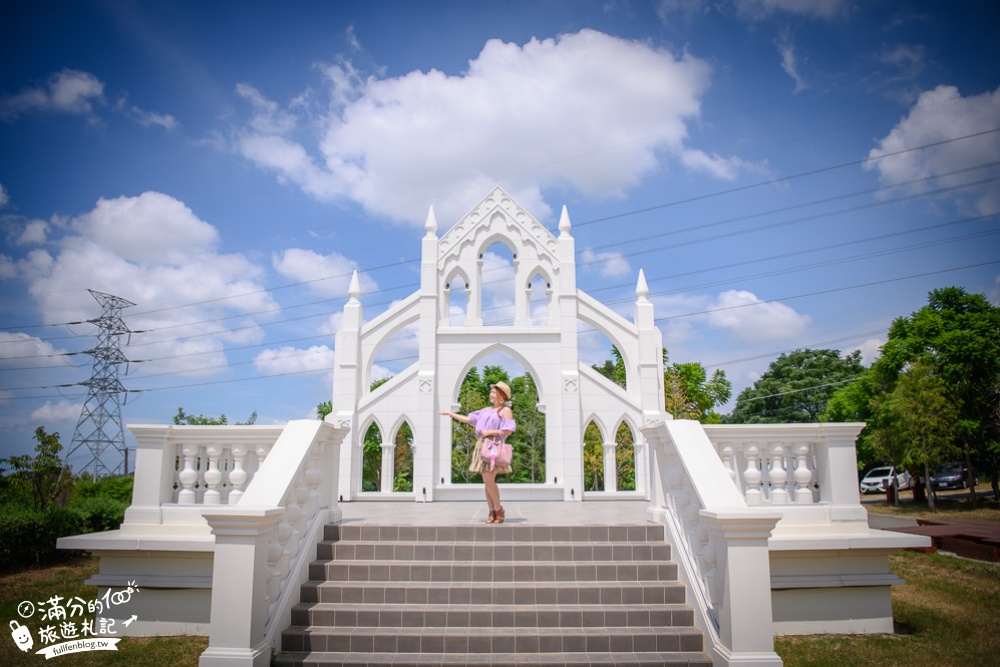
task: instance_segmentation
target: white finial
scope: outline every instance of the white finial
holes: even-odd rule
[[[357,270],[354,270],[348,290],[348,296],[353,300],[358,300],[361,294],[361,292]]]
[[[644,273],[643,269],[640,269],[636,288],[635,292],[638,300],[643,302],[646,301],[649,293],[649,289]]]
[[[567,208],[564,204],[562,210],[561,215],[558,227],[561,235],[569,235],[571,228],[571,224]]]
[[[438,228],[433,206],[430,206],[425,223],[426,236],[435,236]]]

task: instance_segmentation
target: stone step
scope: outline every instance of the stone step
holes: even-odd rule
[[[435,583],[391,582],[386,583],[309,581],[301,587],[301,601],[305,603],[426,604],[446,605],[451,604],[507,605],[520,604],[656,604],[683,604],[686,599],[686,588],[678,581],[590,582],[583,585],[573,586],[552,582],[526,582],[495,588],[492,583],[463,583],[439,582]]]
[[[515,524],[460,526],[357,525],[328,524],[324,529],[324,541],[339,542],[357,541],[420,542],[514,542],[575,542],[586,543],[615,542],[664,542],[665,534],[663,525],[651,523],[613,526],[599,525],[587,526],[519,525]]]
[[[493,542],[458,541],[454,542],[357,540],[345,542],[323,541],[317,547],[317,560],[400,561],[490,561],[513,562],[548,561],[665,561],[671,558],[670,545],[662,542],[625,542],[609,541],[596,544],[572,541],[531,542],[527,541]]]
[[[473,582],[503,584],[519,582],[575,582],[618,581],[623,582],[676,580],[678,567],[672,562],[616,562],[612,561],[566,562],[535,562],[523,563],[460,561],[415,561],[315,561],[309,565],[309,580],[383,582],[437,582],[466,583]]]
[[[519,605],[439,604],[373,604],[318,603],[296,605],[291,611],[291,623],[296,626],[324,626],[334,628],[376,627],[380,628],[485,627],[502,628],[647,627],[690,627],[694,620],[692,607],[682,604],[645,605],[561,604],[548,605],[528,604]]]
[[[698,652],[703,650],[703,635],[696,628],[650,627],[551,628],[521,628],[479,627],[451,628],[362,627],[341,629],[322,626],[292,627],[282,637],[283,650],[292,652],[375,653],[428,653],[439,654],[470,653],[517,653],[521,654],[574,653]]]
[[[636,652],[627,654],[606,652],[582,655],[562,653],[542,653],[529,655],[518,653],[470,653],[436,654],[408,653],[370,653],[364,654],[325,652],[286,652],[276,656],[275,664],[284,667],[314,666],[333,667],[380,667],[385,666],[402,667],[461,666],[484,665],[495,667],[524,667],[528,666],[547,667],[711,667],[712,661],[702,652]]]

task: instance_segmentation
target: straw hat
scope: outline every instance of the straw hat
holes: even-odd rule
[[[511,391],[508,385],[504,382],[501,381],[494,384],[490,384],[491,388],[494,388],[502,392],[507,400],[510,400],[511,396]]]

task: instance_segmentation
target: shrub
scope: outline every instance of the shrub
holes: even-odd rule
[[[80,517],[84,532],[100,532],[118,529],[124,519],[124,513],[129,504],[128,502],[107,497],[100,496],[76,501],[72,503],[69,509]]]
[[[41,511],[8,504],[0,507],[0,569],[5,570],[54,562],[71,556],[72,552],[56,550],[56,538],[83,532],[83,520],[80,514],[71,510],[59,508],[51,508]]]

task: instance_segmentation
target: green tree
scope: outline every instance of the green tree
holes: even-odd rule
[[[413,434],[408,422],[404,422],[398,430],[394,441],[395,445],[394,450],[394,466],[393,492],[407,492],[413,490],[413,469],[412,448]]]
[[[228,425],[228,417],[223,413],[218,417],[207,416],[203,414],[194,415],[186,413],[183,407],[179,407],[177,413],[173,418],[174,425]],[[236,425],[255,425],[257,418],[257,413],[255,410],[250,416],[246,422],[236,422]]]
[[[452,483],[468,483],[481,481],[481,477],[477,474],[471,473],[468,469],[471,458],[472,448],[476,442],[476,438],[473,427],[452,419]],[[476,367],[472,367],[466,375],[460,388],[459,395],[459,408],[457,412],[467,414],[487,406],[489,389],[480,376]]]
[[[723,370],[717,369],[709,381],[706,369],[700,362],[674,363],[664,369],[665,409],[677,419],[696,419],[704,423],[721,423],[722,417],[717,413],[713,409],[724,404],[731,398],[732,387]]]
[[[583,452],[584,472],[584,491],[604,491],[603,440],[600,430],[592,420],[586,428],[584,434]]]
[[[935,468],[956,451],[953,443],[958,412],[948,397],[948,387],[935,373],[930,361],[919,357],[914,363],[901,373],[893,391],[876,399],[874,405],[878,426],[872,435],[872,443],[877,452],[883,455],[886,461],[898,467],[918,467],[922,469],[930,510],[936,512],[933,490],[930,485],[931,468]],[[895,504],[899,504],[898,493],[894,494]]]
[[[612,346],[611,350],[612,360],[606,360],[601,366],[593,365],[592,368],[623,388],[626,388],[626,372],[624,362],[621,354],[616,346]]]
[[[517,426],[515,432],[508,438],[514,448],[516,464],[513,468],[514,481],[521,481],[529,483],[537,483],[544,482],[546,477],[545,462],[546,417],[538,408],[538,394],[536,385],[531,375],[527,373],[514,379],[511,383],[512,395],[511,406]]]
[[[866,426],[861,431],[856,442],[858,466],[859,470],[865,470],[879,463],[888,463],[879,457],[871,443],[874,416],[872,408],[872,404],[876,397],[882,395],[875,374],[867,368],[855,381],[842,386],[834,392],[819,418],[820,422],[865,422]]]
[[[622,422],[617,431],[615,439],[616,445],[615,453],[616,462],[617,491],[635,491],[635,461],[634,438],[632,431],[626,423]]]
[[[733,411],[725,420],[730,423],[798,423],[817,422],[824,411],[830,398],[837,389],[860,376],[864,371],[859,350],[842,357],[839,351],[802,349],[781,355],[771,363],[767,371],[750,387],[743,390],[738,397]]]
[[[9,466],[10,472],[6,475],[9,483],[8,492],[14,502],[38,510],[45,510],[51,505],[65,507],[72,488],[72,476],[68,467],[63,464],[60,454],[63,448],[60,442],[58,433],[47,434],[43,426],[38,426],[33,435],[37,443],[34,456],[27,454],[13,456],[0,459],[0,464]]]
[[[975,490],[972,483],[976,464],[989,472],[995,499],[1000,497],[1000,469],[994,451],[1000,438],[998,431],[997,404],[1000,394],[996,389],[1000,372],[1000,307],[994,306],[981,294],[970,294],[960,287],[948,287],[930,292],[927,305],[905,317],[897,318],[892,324],[880,358],[872,366],[888,392],[894,388],[900,374],[920,357],[925,357],[948,388],[948,397],[958,410],[955,433],[968,467],[971,496],[975,500]]]

